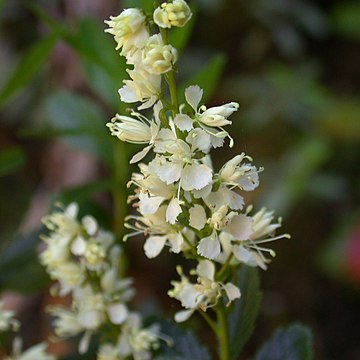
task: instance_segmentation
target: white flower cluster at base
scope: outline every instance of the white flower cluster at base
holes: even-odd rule
[[[44,342],[33,346],[24,351],[22,349],[22,341],[20,337],[16,336],[13,342],[12,347],[12,351],[11,355],[5,357],[3,360],[55,360],[56,358],[54,355],[48,354],[46,350],[47,346]],[[15,331],[15,332],[19,330],[20,324],[14,317],[14,312],[9,310],[4,310],[4,305],[2,301],[0,301],[0,337],[4,333],[10,331]]]
[[[86,353],[92,335],[97,333],[105,335],[108,328],[112,330],[112,335],[117,334],[119,344],[114,347],[115,359],[130,355],[135,358],[137,353],[150,354],[149,350],[158,346],[158,328],[154,327],[146,329],[141,328],[141,318],[139,314],[130,312],[126,303],[133,297],[132,279],[119,277],[120,270],[121,248],[115,241],[112,233],[102,230],[92,216],[84,216],[81,221],[77,221],[78,207],[77,203],[72,203],[64,209],[54,212],[43,219],[44,223],[50,231],[49,236],[42,236],[48,248],[40,255],[41,261],[46,268],[51,278],[56,281],[52,289],[53,293],[63,296],[71,294],[73,298],[71,308],[57,306],[48,308],[54,319],[55,334],[61,339],[83,334],[79,344],[79,353]],[[148,334],[141,343],[138,333]],[[99,359],[104,358],[100,350]]]

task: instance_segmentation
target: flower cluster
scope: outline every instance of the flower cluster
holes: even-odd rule
[[[108,349],[107,338],[111,334],[112,338],[116,337],[119,344],[111,349],[115,355],[110,359],[119,359],[131,355],[136,359],[146,359],[150,357],[149,350],[158,346],[158,328],[154,327],[145,329],[141,327],[141,317],[136,313],[130,312],[126,303],[132,298],[134,292],[131,279],[119,277],[120,269],[121,247],[115,243],[113,234],[101,229],[94,218],[88,215],[83,217],[81,221],[77,221],[78,207],[75,202],[63,209],[54,212],[43,219],[44,223],[50,231],[49,236],[42,236],[48,248],[40,255],[41,262],[46,268],[51,278],[56,281],[52,291],[62,296],[72,294],[72,303],[71,308],[67,308],[58,306],[50,308],[50,312],[55,318],[55,332],[58,337],[65,338],[83,333],[79,346],[79,353],[86,353],[92,334],[99,333],[104,335],[105,343],[99,350],[99,359],[104,359],[104,349]]]
[[[113,35],[117,43],[117,49],[121,49],[120,55],[125,56],[127,63],[134,68],[128,71],[131,80],[124,80],[124,85],[119,91],[120,96],[122,101],[126,103],[142,102],[138,109],[145,109],[154,105],[157,100],[161,97],[161,75],[171,71],[174,65],[177,61],[178,55],[176,49],[172,46],[164,41],[163,37],[159,34],[150,35],[149,30],[149,22],[145,15],[141,10],[134,8],[130,8],[125,10],[119,15],[105,22],[109,27],[106,31]],[[182,0],[177,0],[170,4],[164,4],[155,11],[154,17],[154,21],[163,27],[180,26],[184,26],[191,16],[190,10],[186,3]]]
[[[10,356],[6,356],[4,360],[55,360],[55,356],[48,354],[46,351],[47,344],[43,343],[38,344],[31,347],[25,351],[22,351],[22,341],[20,337],[15,337],[12,347],[12,352]],[[20,324],[14,317],[14,311],[4,310],[4,305],[2,301],[0,301],[0,335],[5,332],[12,331],[19,331]]]
[[[214,169],[210,155],[211,149],[223,147],[227,138],[231,148],[234,142],[224,126],[231,125],[230,116],[238,110],[239,104],[233,102],[209,108],[202,104],[203,90],[197,85],[189,86],[184,93],[186,103],[179,106],[175,87],[174,66],[177,58],[176,51],[167,41],[166,29],[175,26],[184,26],[191,16],[191,12],[184,0],[175,0],[162,3],[154,12],[153,20],[160,29],[160,34],[149,35],[145,17],[138,9],[128,9],[106,23],[111,27],[107,31],[114,35],[121,53],[134,68],[128,72],[132,80],[125,80],[125,86],[118,91],[123,102],[141,102],[139,110],[153,106],[153,114],[150,118],[133,111],[130,116],[116,115],[107,125],[113,135],[124,141],[146,146],[130,160],[132,164],[142,160],[152,151],[154,155],[150,160],[139,164],[139,171],[133,174],[129,185],[135,185],[135,193],[129,199],[139,214],[129,216],[126,226],[132,230],[124,239],[141,234],[146,236],[144,250],[147,257],[154,258],[167,246],[173,253],[182,253],[187,258],[196,260],[198,264],[191,274],[198,277],[194,284],[177,268],[182,281],[175,281],[169,295],[179,300],[186,310],[175,315],[176,321],[184,321],[196,310],[204,311],[218,303],[219,298],[226,296],[229,303],[240,296],[240,289],[230,282],[227,267],[235,269],[242,265],[257,266],[265,270],[269,261],[265,254],[275,255],[273,251],[263,246],[263,244],[289,235],[275,236],[275,230],[280,227],[280,220],[274,222],[273,214],[264,208],[252,215],[252,206],[245,207],[244,192],[252,191],[258,187],[260,169],[252,164],[252,159],[243,153],[226,162],[218,172]],[[169,86],[170,101],[162,86],[163,78]],[[143,36],[141,42],[137,41],[139,28]],[[137,23],[131,28],[130,23]]]

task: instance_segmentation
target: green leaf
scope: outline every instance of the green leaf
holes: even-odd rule
[[[241,297],[239,301],[234,302],[234,306],[228,315],[229,333],[229,338],[231,353],[231,359],[237,359],[243,347],[252,333],[255,327],[255,322],[257,318],[260,306],[262,296],[260,290],[259,278],[257,269],[247,266],[243,266],[238,273],[238,280],[237,285],[240,289],[241,293]]]
[[[210,98],[213,94],[215,90],[225,66],[226,60],[225,56],[219,53],[215,55],[202,67],[200,71],[195,74],[179,87],[179,92],[180,96],[183,96],[186,87],[193,85],[199,85],[204,91],[204,96],[202,100],[205,101]]]
[[[48,58],[50,53],[54,47],[59,37],[59,33],[55,32],[36,43],[31,49],[20,61],[15,70],[10,76],[0,92],[0,106],[5,104],[8,101],[30,81],[36,74]]]
[[[76,149],[83,150],[101,158],[106,164],[112,164],[112,153],[111,138],[105,124],[107,119],[105,115],[100,108],[93,102],[77,94],[64,91],[59,91],[48,98],[45,104],[45,108],[48,119],[53,128],[58,131],[68,132],[75,131],[77,135],[72,135],[66,136],[65,140],[68,145]]]
[[[19,147],[11,147],[0,152],[0,176],[4,176],[16,171],[22,167],[25,163],[26,161],[26,157],[24,151]]]
[[[160,354],[154,360],[186,360],[193,359],[210,360],[211,358],[209,353],[207,349],[200,344],[198,339],[192,331],[183,329],[178,325],[172,322],[163,320],[164,321],[160,321],[161,331],[163,333],[170,337],[172,341],[172,346],[165,346],[163,343],[160,350]]]
[[[254,360],[309,360],[313,359],[313,338],[311,330],[304,326],[299,324],[294,324],[285,328],[277,330],[271,339],[265,343],[255,356]]]
[[[20,235],[13,239],[5,249],[1,252],[0,261],[0,291],[9,290],[25,293],[31,293],[38,292],[44,289],[48,283],[48,277],[44,269],[40,264],[38,258],[38,250],[40,230],[27,235]]]

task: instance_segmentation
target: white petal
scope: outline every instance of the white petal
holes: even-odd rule
[[[205,199],[211,192],[212,188],[212,184],[210,184],[199,190],[193,190],[193,192],[192,192],[196,200],[197,199]]]
[[[219,241],[211,237],[206,237],[201,240],[197,247],[198,254],[210,259],[215,259],[220,253],[221,249]]]
[[[172,234],[168,236],[169,241],[170,245],[171,251],[175,253],[180,253],[180,252],[182,249],[184,242],[184,240],[181,234],[177,233],[178,234]]]
[[[154,105],[154,103],[158,100],[158,96],[154,95],[152,96],[146,101],[141,104],[138,108],[138,110],[142,110],[147,109]]]
[[[68,205],[64,212],[68,217],[72,218],[76,218],[78,213],[79,207],[77,203],[73,202]]]
[[[228,283],[224,285],[224,289],[229,300],[229,301],[227,305],[229,305],[231,301],[236,300],[234,299],[240,298],[241,295],[240,290],[238,287],[231,283]]]
[[[120,88],[118,92],[120,96],[122,102],[129,103],[140,101],[139,97],[138,96],[135,91],[128,86],[129,85],[125,85],[121,88]]]
[[[249,164],[245,164],[244,167],[248,167],[248,169],[246,172],[237,182],[238,183],[240,188],[245,191],[251,191],[258,187],[259,183],[259,178],[258,171],[256,167]]]
[[[198,164],[193,164],[185,167],[181,179],[181,186],[185,191],[189,191],[194,189],[199,190],[210,184],[212,181],[212,173],[211,169],[207,166],[203,164],[197,165]]]
[[[127,307],[124,304],[120,303],[116,303],[118,304],[113,304],[108,307],[107,310],[110,319],[112,323],[118,325],[123,323],[126,319],[128,315],[128,311]]]
[[[201,205],[195,204],[189,211],[190,217],[189,222],[190,226],[198,230],[199,230],[203,229],[207,221],[207,218],[206,213],[204,209]]]
[[[82,218],[82,224],[87,232],[90,236],[94,235],[97,231],[98,229],[98,225],[96,220],[93,216],[89,215],[87,215]]]
[[[182,289],[179,295],[179,299],[181,302],[182,306],[188,309],[194,308],[197,306],[199,297],[200,297],[202,293],[195,289],[195,287],[191,284],[186,284]]]
[[[188,320],[195,310],[193,309],[188,309],[190,310],[185,310],[177,312],[174,317],[175,321],[179,323]]]
[[[165,199],[165,198],[158,196],[154,196],[150,197],[149,195],[144,193],[140,193],[139,196],[139,200],[140,200],[138,204],[139,206],[139,210],[142,215],[145,215],[154,214],[158,209],[161,204]]]
[[[214,280],[215,268],[215,267],[214,263],[208,260],[201,260],[198,265],[196,269],[198,276],[207,278],[208,279],[212,281]]]
[[[228,196],[227,198],[229,207],[232,209],[236,210],[240,210],[242,209],[244,205],[244,198],[235,192],[228,189]]]
[[[84,255],[86,248],[86,242],[84,238],[80,236],[79,236],[72,242],[71,247],[71,251],[74,255],[79,256],[80,256]]]
[[[100,315],[99,311],[95,310],[88,310],[81,312],[81,308],[78,316],[78,320],[81,325],[86,329],[95,329],[99,326],[101,322]]]
[[[166,221],[170,223],[171,224],[175,224],[177,217],[182,211],[179,200],[177,198],[173,198],[170,202],[167,208],[166,213]]]
[[[235,192],[231,190],[230,190],[224,186],[221,186],[219,190],[211,193],[204,199],[206,204],[209,206],[215,206],[213,207],[218,208],[220,207],[224,204],[228,205],[231,209],[238,210],[242,209],[244,204],[244,202],[243,197],[239,195]]]
[[[196,128],[188,134],[187,138],[186,136],[186,141],[191,144],[191,147],[192,151],[196,151],[198,149],[204,152],[208,152],[211,146],[211,136],[203,130],[199,128]]]
[[[131,164],[137,163],[137,162],[141,160],[147,155],[149,151],[152,147],[152,145],[150,145],[146,147],[139,152],[137,153],[131,158],[130,163]]]
[[[189,86],[189,87],[185,89],[185,96],[186,100],[190,106],[194,109],[195,112],[197,112],[198,107],[203,95],[203,91],[199,86],[195,85],[193,86]]]
[[[78,350],[80,354],[83,354],[87,352],[89,345],[92,333],[93,332],[87,331],[86,331],[82,337],[79,343],[79,346]]]
[[[252,218],[247,216],[243,214],[240,214],[233,217],[230,224],[224,229],[232,235],[233,235],[236,240],[245,240],[249,239],[249,238],[253,232],[252,226],[253,220]]]
[[[144,249],[145,253],[148,258],[153,258],[159,255],[163,248],[166,242],[167,238],[166,236],[152,236],[148,237],[144,245]]]
[[[188,115],[184,114],[177,114],[174,119],[174,122],[177,127],[182,131],[189,131],[193,129],[193,119],[191,119]]]
[[[162,157],[156,158],[150,162],[149,167],[150,172],[154,172],[162,181],[169,185],[175,182],[180,179],[183,165],[182,162],[171,162]]]
[[[256,264],[253,259],[252,253],[243,246],[239,245],[235,245],[232,247],[232,251],[237,260],[241,261],[241,262],[251,266],[256,266]]]
[[[208,197],[206,197],[205,201],[208,206],[212,205],[216,208],[220,207],[224,204],[228,205],[231,209],[237,210],[241,210],[242,209],[244,204],[244,200],[242,196],[224,186],[221,186],[219,190],[216,192],[210,193]]]

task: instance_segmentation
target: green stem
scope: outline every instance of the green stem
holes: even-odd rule
[[[179,107],[178,100],[177,90],[174,72],[172,69],[171,71],[165,74],[166,79],[169,86],[170,95],[171,99],[172,107],[172,111],[174,118],[178,111]]]
[[[217,275],[217,280],[221,281],[223,280],[222,277],[228,268],[233,257],[233,253],[231,253],[222,267],[219,271]]]
[[[179,108],[178,98],[176,82],[175,77],[174,70],[172,70],[165,74],[165,78],[168,84],[169,88],[171,101],[172,105],[172,110],[171,108],[174,118],[177,113]],[[166,29],[160,28],[160,32],[162,37],[163,42],[165,45],[169,44]]]
[[[205,312],[201,310],[198,311],[200,314],[208,324],[214,332],[215,334],[219,335],[218,333],[218,329],[215,322],[206,314],[206,312]]]
[[[116,239],[116,241],[120,242],[124,235],[124,219],[127,213],[127,198],[125,188],[126,190],[126,182],[128,178],[128,158],[126,150],[126,144],[118,140],[114,142],[114,166],[113,175],[115,180],[113,190],[114,212],[114,232]],[[126,270],[125,259],[121,259],[125,261],[121,261],[122,267],[120,270],[121,274],[125,274]]]
[[[222,302],[216,310],[218,321],[218,329],[217,333],[220,347],[219,351],[220,353],[220,360],[230,360],[229,346],[228,327],[227,318],[224,305]]]

